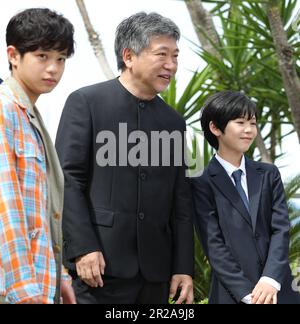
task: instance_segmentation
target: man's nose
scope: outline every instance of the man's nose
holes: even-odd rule
[[[165,66],[167,69],[172,70],[176,72],[177,70],[178,64],[177,59],[171,56],[168,56],[166,59]]]

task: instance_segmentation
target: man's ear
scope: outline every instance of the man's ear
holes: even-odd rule
[[[19,52],[16,48],[17,47],[12,46],[8,46],[7,49],[7,54],[8,60],[11,64],[13,68],[16,68],[20,59],[21,56]]]
[[[135,55],[131,49],[127,48],[126,47],[123,51],[123,60],[126,66],[126,68],[130,68],[129,69],[132,67],[133,59],[133,58]]]
[[[222,133],[220,129],[216,127],[213,121],[212,120],[209,124],[209,126],[211,133],[217,137],[221,136]]]

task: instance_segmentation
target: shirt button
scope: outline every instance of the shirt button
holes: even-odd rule
[[[36,239],[39,233],[39,230],[35,230],[30,233],[30,238],[32,239]]]
[[[147,179],[147,175],[145,173],[141,173],[140,177],[142,181],[145,181]]]
[[[54,215],[54,219],[59,220],[60,220],[61,216],[59,213],[55,213]]]
[[[139,213],[139,218],[140,220],[144,220],[145,216],[145,214],[143,213]]]
[[[143,109],[144,107],[145,109],[145,103],[144,102],[140,102],[139,105],[139,107]]]

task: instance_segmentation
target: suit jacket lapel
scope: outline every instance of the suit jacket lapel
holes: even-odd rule
[[[252,225],[250,221],[249,214],[232,181],[223,167],[219,163],[216,158],[213,158],[210,163],[208,168],[208,172],[213,182],[218,188],[223,195],[231,202],[235,209],[237,209],[250,226]]]
[[[248,190],[249,199],[249,203],[251,218],[252,222],[253,232],[255,231],[257,219],[258,211],[260,200],[262,187],[263,177],[263,173],[261,168],[252,161],[248,159],[246,159],[247,180]]]

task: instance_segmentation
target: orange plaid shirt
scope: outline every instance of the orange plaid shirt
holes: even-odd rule
[[[7,303],[22,303],[36,296],[42,296],[43,303],[53,303],[56,287],[56,266],[50,237],[46,211],[47,198],[46,161],[44,146],[39,134],[35,127],[30,123],[32,107],[28,97],[17,87],[12,87],[11,82],[5,82],[0,85],[0,295],[5,296]]]

